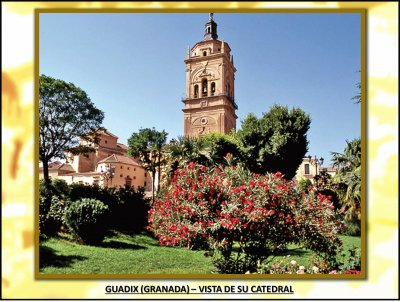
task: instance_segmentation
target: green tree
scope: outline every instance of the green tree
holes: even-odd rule
[[[233,163],[242,161],[242,155],[240,145],[240,143],[235,135],[225,134],[220,133],[216,132],[212,132],[205,135],[200,138],[201,142],[202,140],[208,148],[209,152],[210,166],[227,165],[226,158],[227,154],[232,155]]]
[[[347,213],[351,217],[356,216],[358,217],[360,213],[361,189],[361,138],[357,138],[350,141],[346,140],[346,146],[344,150],[344,153],[332,152],[332,161],[334,166],[338,169],[333,181],[338,186],[337,190],[342,204],[342,210]]]
[[[273,105],[259,120],[254,114],[250,114],[243,120],[241,129],[237,133],[238,138],[241,143],[247,166],[252,172],[264,174],[267,172],[281,172],[287,180],[294,177],[299,166],[308,150],[307,132],[310,126],[311,120],[308,114],[299,108],[294,108],[290,110],[285,106]]]
[[[167,136],[168,134],[164,130],[160,132],[154,129],[146,128],[141,128],[138,133],[132,133],[131,137],[128,140],[128,153],[132,156],[138,158],[141,162],[144,168],[152,174],[152,201],[154,201],[155,183],[155,177],[158,169],[158,184],[160,184],[161,167],[165,162],[163,154],[163,149],[166,143]]]
[[[98,142],[98,138],[95,131],[100,128],[104,117],[104,113],[95,107],[86,93],[74,84],[65,82],[45,75],[41,75],[39,81],[39,158],[43,165],[44,180],[46,184],[50,183],[48,172],[48,165],[52,158],[64,158],[66,149],[74,154],[85,154],[94,150],[89,145],[83,146],[77,145],[80,137],[84,137],[88,142]]]

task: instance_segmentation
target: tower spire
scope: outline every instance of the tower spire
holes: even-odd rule
[[[217,23],[214,21],[213,16],[214,15],[213,13],[209,13],[209,19],[207,23],[205,25],[205,32],[203,41],[204,40],[215,40],[218,38],[217,31]]]

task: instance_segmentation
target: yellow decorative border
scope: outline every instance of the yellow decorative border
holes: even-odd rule
[[[64,9],[77,8],[138,9],[156,12],[160,9],[171,10],[179,9],[185,12],[193,9],[204,12],[211,8],[215,12],[219,10],[251,12],[271,8],[282,10],[289,9],[293,12],[305,12],[314,8],[325,9],[343,8],[352,12],[356,9],[368,9],[368,37],[368,43],[375,38],[391,43],[378,60],[382,65],[368,64],[368,83],[363,75],[364,87],[368,86],[369,99],[362,109],[363,116],[368,105],[368,127],[363,126],[363,132],[368,131],[368,141],[364,140],[363,149],[368,151],[368,188],[363,186],[363,196],[368,196],[368,279],[338,282],[334,280],[328,281],[305,280],[275,281],[274,284],[292,284],[295,288],[297,297],[327,298],[340,297],[348,298],[395,297],[398,293],[398,271],[392,268],[398,265],[396,233],[398,225],[398,208],[397,199],[398,195],[397,112],[397,95],[398,71],[389,60],[396,62],[397,51],[390,50],[399,46],[394,41],[398,35],[398,26],[397,3],[357,2],[278,2],[222,2],[217,3],[165,2],[116,3],[100,2],[30,2],[20,3],[2,2],[2,17],[7,15],[4,22],[16,25],[12,19],[32,20],[35,9],[51,8]],[[2,137],[2,186],[2,236],[3,240],[2,277],[3,298],[10,298],[80,298],[84,297],[97,298],[104,298],[104,284],[119,284],[114,281],[105,282],[101,280],[38,281],[33,279],[33,177],[32,168],[35,157],[33,153],[35,127],[32,122],[34,114],[33,97],[33,55],[29,61],[15,48],[16,53],[4,59],[2,69]],[[186,281],[192,284],[232,284],[233,280]],[[382,45],[368,44],[368,53],[377,59],[375,47],[382,48]],[[241,280],[241,283],[264,284],[266,280]],[[24,35],[7,35],[11,39],[24,40]],[[32,29],[33,22],[22,30],[24,34]],[[228,293],[214,298],[233,298]],[[27,54],[32,46],[25,42]],[[160,298],[149,294],[148,298]],[[365,100],[365,87],[362,95]],[[382,57],[389,59],[382,62]],[[373,60],[368,56],[368,62]],[[167,283],[179,282],[175,280]],[[274,294],[267,297],[274,298]]]

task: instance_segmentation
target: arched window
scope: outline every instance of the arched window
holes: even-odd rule
[[[207,52],[205,50],[203,53],[203,56],[206,56],[207,54]]]
[[[212,82],[211,85],[211,96],[214,96],[216,91],[216,87],[215,82]]]
[[[204,79],[202,82],[202,96],[205,97],[208,95],[207,90],[208,89],[207,86],[207,79]]]
[[[199,88],[197,84],[194,86],[194,98],[197,98],[199,93],[198,94],[199,90],[198,92]]]

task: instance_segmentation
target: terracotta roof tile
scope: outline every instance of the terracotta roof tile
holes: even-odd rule
[[[130,157],[121,155],[113,154],[112,155],[98,162],[98,164],[105,163],[121,163],[126,164],[139,166],[139,164],[137,161]]]
[[[118,137],[110,132],[106,129],[101,129],[97,131],[99,132],[97,133],[102,133],[113,137],[118,138]]]
[[[117,143],[117,147],[119,147],[125,150],[129,149],[128,148],[127,146],[121,143]]]

